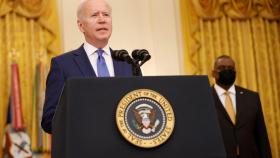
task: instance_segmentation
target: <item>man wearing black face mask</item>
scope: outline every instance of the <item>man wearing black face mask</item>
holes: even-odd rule
[[[227,158],[271,158],[271,152],[262,110],[260,99],[258,93],[243,88],[238,86],[234,85],[235,77],[236,79],[235,63],[230,56],[223,55],[217,58],[214,65],[214,69],[212,72],[213,78],[214,76],[216,82],[213,87],[213,95],[215,102],[218,117],[223,138],[224,142],[225,149],[227,154]]]

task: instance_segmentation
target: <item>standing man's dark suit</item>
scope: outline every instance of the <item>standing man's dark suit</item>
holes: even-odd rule
[[[216,92],[216,90],[212,87],[214,99],[217,111],[219,122],[223,137],[225,147],[228,158],[232,158],[236,157],[236,146],[239,145],[240,158],[271,158],[271,153],[265,125],[262,110],[260,99],[258,94],[252,91],[236,86],[235,85],[236,93],[236,106],[237,111],[236,116],[236,125],[233,124],[230,119]]]
[[[212,75],[215,79],[216,84],[212,87],[213,95],[214,99],[221,131],[223,137],[225,149],[226,149],[227,158],[272,158],[270,146],[263,115],[261,103],[258,93],[240,87],[235,85],[234,84],[236,76],[235,63],[230,56],[223,55],[216,59]]]
[[[59,98],[63,88],[65,81],[70,78],[77,77],[84,77],[88,78],[97,76],[94,71],[91,65],[83,46],[77,49],[59,56],[52,59],[50,71],[47,79],[46,88],[46,95],[41,125],[46,132],[51,133],[51,129],[52,119],[55,112],[56,106],[58,104]],[[115,76],[120,77],[125,77],[132,76],[133,74],[131,65],[123,61],[118,61],[113,58],[113,64],[114,68]]]

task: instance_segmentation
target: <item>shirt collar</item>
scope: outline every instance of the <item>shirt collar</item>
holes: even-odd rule
[[[83,46],[85,50],[87,55],[89,56],[95,53],[97,53],[95,52],[99,49],[95,47],[87,42],[86,43],[85,41]],[[111,54],[110,49],[108,45],[107,45],[103,48],[102,48],[104,51],[104,55],[108,55],[111,56]]]
[[[227,91],[224,89],[220,86],[216,84],[214,84],[214,87],[219,97],[220,96],[225,95],[223,94]],[[233,84],[228,90],[228,91],[230,94],[234,94],[235,96],[236,92],[235,87]]]

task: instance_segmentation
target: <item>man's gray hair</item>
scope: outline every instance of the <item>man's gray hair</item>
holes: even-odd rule
[[[81,0],[79,5],[78,6],[77,11],[76,15],[77,13],[77,18],[78,20],[82,19],[82,13],[84,6],[87,1],[93,1],[91,0]],[[112,7],[110,5],[106,0],[101,0],[104,1],[110,10],[111,11],[112,11]]]

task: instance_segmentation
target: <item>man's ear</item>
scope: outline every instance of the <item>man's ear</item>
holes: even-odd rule
[[[77,20],[77,24],[79,29],[82,33],[84,33],[83,24],[79,21],[81,20]]]

